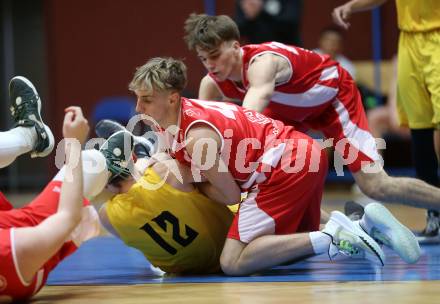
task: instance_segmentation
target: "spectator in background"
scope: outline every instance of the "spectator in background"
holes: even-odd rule
[[[287,44],[302,45],[300,34],[300,24],[302,12],[302,0],[237,0],[237,11],[235,20],[237,23],[240,32],[246,43],[256,44],[271,41],[277,41]]]
[[[356,72],[355,68],[352,62],[346,57],[342,53],[343,49],[344,37],[342,32],[339,28],[333,27],[326,27],[321,31],[318,42],[318,48],[313,50],[320,54],[326,54],[330,56],[334,60],[338,62],[344,69],[348,71],[352,78],[356,80],[355,76]]]

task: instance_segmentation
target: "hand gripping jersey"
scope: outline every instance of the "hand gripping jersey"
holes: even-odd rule
[[[374,139],[370,133],[361,98],[354,82],[347,72],[326,55],[321,55],[305,49],[276,42],[263,43],[265,44],[247,45],[242,47],[242,84],[240,85],[230,80],[220,81],[216,79],[214,75],[208,74],[217,85],[225,100],[238,100],[243,101],[249,86],[247,75],[248,68],[255,58],[263,54],[270,53],[285,58],[290,65],[291,75],[287,81],[275,84],[275,89],[269,104],[262,113],[267,116],[279,120],[302,131],[310,129],[321,130],[327,138],[333,139],[333,144],[340,153],[347,159],[347,151],[344,147],[340,148],[337,144],[340,140],[347,141],[359,155],[348,167],[353,171],[358,171],[362,165],[362,161],[370,162],[379,160],[380,156],[377,151]]]
[[[226,206],[213,202],[196,190],[189,192],[180,191],[165,183],[159,187],[154,186],[161,184],[161,178],[149,167],[141,180],[131,187],[127,193],[117,195],[106,204],[106,210],[109,221],[120,237],[127,245],[140,250],[151,263],[165,272],[176,273],[212,273],[220,270],[219,262],[220,256],[233,215]]]

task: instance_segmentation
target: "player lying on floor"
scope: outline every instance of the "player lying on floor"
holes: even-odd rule
[[[21,208],[15,209],[0,191],[0,301],[9,301],[27,299],[37,293],[44,285],[50,272],[66,257],[74,252],[85,241],[97,236],[101,230],[97,212],[83,197],[94,197],[105,187],[112,173],[107,171],[105,151],[89,150],[81,152],[81,144],[74,145],[69,142],[66,146],[67,162],[39,195],[32,202]],[[101,214],[111,221],[117,232],[130,245],[141,250],[156,265],[169,272],[184,272],[207,273],[219,270],[219,256],[232,215],[228,209],[210,201],[188,185],[183,188],[168,178],[167,182],[173,185],[164,185],[159,190],[139,193],[134,185],[126,194],[117,195],[102,209]],[[5,167],[12,163],[18,156],[30,152],[35,157],[43,157],[49,154],[55,145],[51,129],[44,124],[41,118],[41,101],[35,88],[30,81],[23,77],[15,77],[10,83],[11,108],[16,124],[16,128],[0,133],[0,166]],[[79,107],[69,107],[64,122],[63,133],[66,138],[72,137],[84,143],[88,130],[88,124]],[[179,231],[179,216],[185,210],[190,210],[192,215],[200,213],[197,219],[190,217],[191,226],[183,225],[183,232]],[[145,175],[148,182],[157,180],[157,175],[153,171],[147,170],[151,174]],[[159,163],[152,167],[160,173],[162,169]],[[134,232],[134,234],[126,236],[123,231]],[[130,214],[124,213],[130,209],[135,212]],[[126,216],[127,222],[119,223]],[[111,147],[111,139],[105,146]],[[172,229],[167,229],[167,223],[171,225]],[[139,220],[143,224],[136,227]],[[140,153],[145,151],[141,146]],[[117,181],[111,180],[114,186]],[[77,165],[83,161],[83,166]]]
[[[81,158],[81,144],[86,140],[89,126],[78,107],[68,107],[64,118],[63,131],[66,163],[65,168],[69,173],[68,178],[59,180],[53,179],[35,199],[23,208],[13,209],[12,205],[0,191],[0,302],[6,302],[27,299],[39,291],[44,284],[50,271],[64,258],[74,252],[82,242],[96,235],[99,230],[96,211],[83,199],[83,188]],[[32,83],[22,77],[14,77],[10,83],[11,110],[16,123],[14,128],[0,134],[0,168],[7,167],[19,155],[31,152],[33,157],[44,157],[52,151],[54,144],[52,132],[41,120],[41,101]]]

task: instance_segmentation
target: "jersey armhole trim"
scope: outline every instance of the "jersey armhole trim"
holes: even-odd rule
[[[187,134],[189,130],[194,124],[199,123],[206,124],[208,125],[216,131],[219,136],[221,140],[221,142],[220,153],[223,149],[224,145],[224,139],[222,135],[215,125],[205,120],[195,120],[189,124],[184,134],[184,140],[185,142],[187,138]]]
[[[32,282],[26,282],[23,277],[18,265],[18,260],[16,252],[15,239],[15,228],[11,228],[10,231],[11,248],[14,265],[16,273],[22,284],[27,287],[31,285]]]

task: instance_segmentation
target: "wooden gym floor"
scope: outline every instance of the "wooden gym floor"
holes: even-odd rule
[[[33,299],[32,303],[150,303],[285,303],[293,302],[302,303],[410,303],[437,303],[440,298],[440,245],[422,245],[423,255],[417,265],[407,265],[391,252],[386,250],[387,264],[383,269],[374,268],[362,261],[353,261],[332,263],[318,257],[292,265],[279,267],[253,276],[232,278],[220,275],[208,276],[157,276],[149,269],[147,261],[136,251],[125,247],[118,241],[110,237],[103,237],[90,242],[61,264],[51,275],[47,286]],[[424,211],[397,205],[386,205],[399,219],[412,229],[421,229],[424,225]],[[344,201],[353,197],[346,192],[333,192],[326,192],[323,207],[327,210],[342,210]]]

